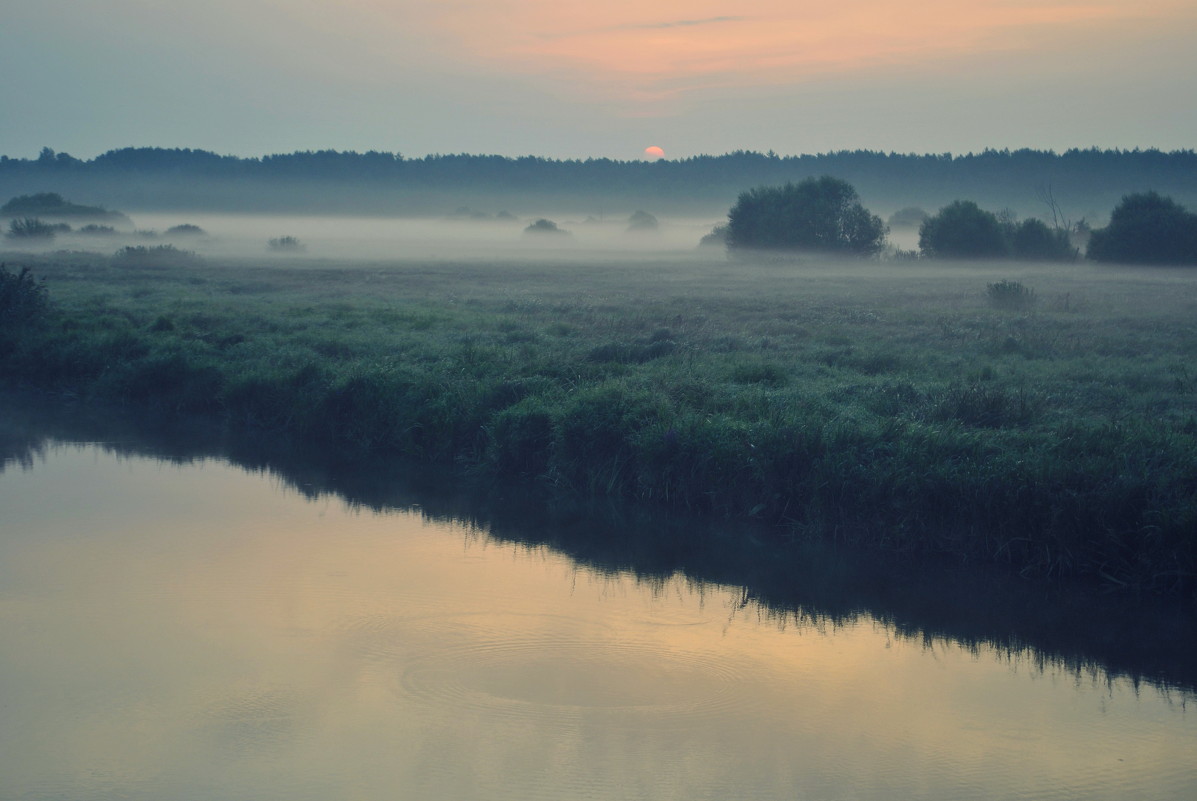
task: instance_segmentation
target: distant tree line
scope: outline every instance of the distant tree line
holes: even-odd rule
[[[128,206],[132,191],[139,206],[168,202],[179,208],[189,199],[195,204],[205,200],[203,184],[219,186],[218,196],[206,200],[209,206],[233,202],[283,205],[296,202],[294,192],[250,191],[255,183],[313,182],[371,189],[374,194],[362,203],[377,203],[383,192],[418,193],[432,188],[517,195],[645,198],[726,208],[745,186],[782,185],[828,174],[851,184],[874,206],[942,205],[962,196],[998,207],[1033,207],[1037,188],[1049,183],[1069,204],[1106,209],[1125,193],[1153,190],[1197,204],[1197,151],[1071,149],[1062,153],[1034,150],[991,150],[966,154],[905,154],[860,150],[789,156],[748,151],[648,162],[605,159],[559,160],[530,156],[516,158],[491,155],[437,154],[414,159],[387,152],[308,151],[244,158],[191,149],[122,148],[85,160],[46,147],[36,159],[0,157],[0,191],[19,192],[73,189],[103,185],[113,190],[101,195]],[[327,204],[344,208],[352,194],[327,195]]]

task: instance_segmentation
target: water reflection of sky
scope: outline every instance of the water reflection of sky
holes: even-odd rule
[[[310,502],[265,474],[252,475],[210,459],[185,466],[114,456],[89,447],[57,446],[31,470],[10,468],[0,476],[0,682],[5,724],[0,730],[0,773],[4,798],[647,798],[1126,798],[1176,798],[1197,795],[1197,729],[1180,696],[1055,670],[981,649],[903,639],[867,617],[843,626],[788,623],[741,601],[741,592],[675,579],[653,583],[581,569],[556,552],[501,543],[460,526],[427,522],[416,514],[355,511],[329,497]]]

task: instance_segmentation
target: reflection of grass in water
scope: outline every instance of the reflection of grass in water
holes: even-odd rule
[[[1197,282],[1184,272],[1116,272],[1075,265],[1052,266],[1034,277],[1040,301],[1034,314],[990,309],[984,289],[994,276],[981,265],[952,271],[919,264],[870,274],[864,265],[790,266],[690,262],[635,264],[299,264],[287,267],[195,265],[146,273],[107,263],[41,264],[59,309],[58,323],[8,357],[5,370],[44,386],[226,416],[231,420],[332,444],[342,452],[391,451],[545,478],[559,486],[644,498],[701,511],[758,517],[799,529],[834,531],[839,538],[1014,562],[1031,572],[1095,574],[1113,582],[1167,589],[1192,586],[1197,525],[1195,389],[1186,365],[1197,344],[1191,321]]]
[[[488,475],[375,454],[337,463],[323,449],[265,431],[223,430],[218,423],[137,408],[61,402],[24,394],[0,398],[0,459],[17,452],[39,456],[46,448],[46,439],[96,443],[108,453],[148,456],[184,465],[211,457],[227,458],[250,472],[268,471],[307,499],[342,498],[353,510],[406,510],[436,521],[456,521],[465,537],[508,541],[537,552],[548,546],[603,574],[631,573],[667,597],[674,580],[698,589],[742,587],[744,608],[733,614],[767,614],[779,624],[831,628],[875,617],[897,636],[934,645],[945,637],[972,649],[991,647],[1013,663],[1092,676],[1156,681],[1192,693],[1197,684],[1195,618],[1179,603],[1134,593],[1109,593],[1083,582],[1026,582],[1010,571],[951,560],[918,558],[912,554],[874,553],[813,537],[778,537],[773,527],[751,520],[735,522],[709,516],[688,515],[654,504],[633,504],[555,493],[548,487],[492,480]]]

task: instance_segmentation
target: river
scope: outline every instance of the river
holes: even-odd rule
[[[967,635],[947,608],[960,600],[877,601],[900,593],[860,587],[844,601],[778,601],[788,582],[867,584],[872,574],[839,562],[762,573],[758,584],[720,581],[720,534],[694,530],[652,541],[655,517],[585,508],[528,514],[527,528],[429,470],[398,479],[379,473],[351,480],[311,459],[285,471],[228,449],[204,429],[147,430],[144,419],[110,427],[71,407],[54,418],[9,407],[0,464],[0,800],[58,799],[652,799],[1173,799],[1197,797],[1197,718],[1193,711],[1192,651],[1140,648],[1137,666],[1102,644],[1046,646],[1026,627],[998,636]],[[1185,616],[1153,625],[1189,636]],[[1050,618],[1066,601],[1050,595],[1042,614]],[[976,622],[978,633],[1014,625]],[[911,617],[920,604],[929,605],[921,624]]]

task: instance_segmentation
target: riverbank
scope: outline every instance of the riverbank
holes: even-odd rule
[[[323,444],[337,459],[388,452],[541,482],[578,493],[630,497],[703,513],[760,519],[788,538],[820,535],[888,549],[948,553],[962,559],[1010,563],[1029,574],[1087,576],[1119,587],[1192,596],[1197,563],[1197,382],[1190,361],[1197,348],[1197,276],[1189,271],[1097,268],[1091,265],[741,264],[685,258],[610,262],[357,262],[120,264],[90,253],[7,259],[10,270],[27,263],[45,281],[52,306],[41,324],[22,327],[0,359],[3,382],[220,417],[229,423]],[[1018,310],[991,305],[988,285],[1013,280],[1035,290],[1036,304]]]

